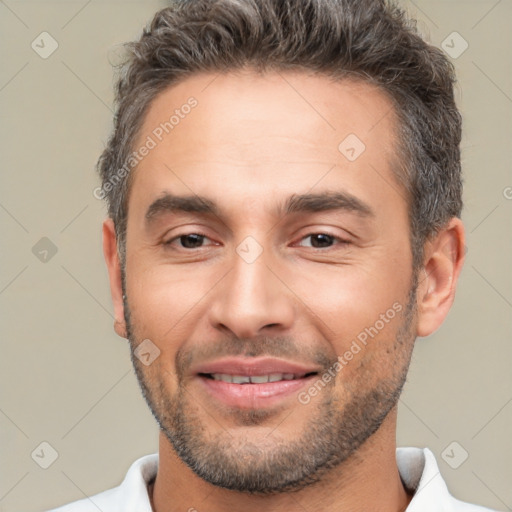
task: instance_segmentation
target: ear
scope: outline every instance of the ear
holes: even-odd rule
[[[417,336],[424,337],[430,335],[440,327],[452,305],[455,295],[457,281],[463,265],[465,256],[465,240],[464,227],[460,218],[452,218],[444,229],[425,245],[425,256],[423,270],[420,271],[417,295],[418,311]]]
[[[115,332],[123,338],[127,338],[126,324],[124,317],[124,310],[122,284],[121,277],[121,268],[117,248],[117,242],[113,220],[109,218],[103,222],[103,251],[108,270],[112,301],[113,301],[115,319],[114,328]]]

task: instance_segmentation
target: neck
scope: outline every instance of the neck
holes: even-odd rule
[[[159,469],[153,488],[151,504],[154,512],[176,512],[186,510],[195,511],[222,512],[226,510],[244,510],[244,512],[258,512],[265,509],[274,512],[283,512],[296,509],[323,512],[357,511],[378,510],[384,512],[404,512],[412,498],[405,490],[402,484],[396,462],[396,407],[390,413],[377,432],[370,437],[350,458],[325,474],[321,480],[295,492],[261,496],[250,495],[213,486],[196,475],[178,457],[164,434],[160,431],[159,448]]]

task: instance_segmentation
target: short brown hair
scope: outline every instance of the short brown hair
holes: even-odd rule
[[[121,179],[117,173],[125,164],[151,101],[164,89],[198,72],[228,72],[250,67],[262,73],[266,71],[305,70],[336,78],[354,78],[379,86],[393,102],[399,122],[397,155],[400,161],[400,171],[395,175],[407,193],[414,268],[422,264],[424,242],[455,216],[459,217],[462,209],[462,184],[460,159],[461,117],[454,100],[455,71],[452,64],[439,49],[425,42],[419,34],[414,23],[395,3],[385,0],[173,0],[170,6],[159,11],[137,41],[124,44],[129,54],[121,66],[116,88],[114,129],[97,165],[103,184],[111,183],[105,193],[110,217],[114,220],[122,261],[124,252],[128,199],[130,186],[129,173]]]

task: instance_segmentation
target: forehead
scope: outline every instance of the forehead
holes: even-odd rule
[[[253,122],[251,136],[259,131],[265,135],[272,133],[316,142],[325,141],[326,134],[331,134],[327,142],[336,142],[348,129],[370,144],[382,134],[392,135],[390,129],[394,123],[394,109],[385,91],[371,84],[353,79],[333,80],[323,75],[313,75],[302,72],[269,72],[261,75],[247,68],[246,70],[222,74],[204,73],[194,75],[158,94],[149,105],[139,137],[145,133],[150,133],[162,123],[170,119],[175,110],[190,110],[186,106],[190,98],[197,100],[197,106],[192,111],[194,119],[200,117],[201,130],[196,129],[197,137],[203,136],[205,132],[218,132],[219,142],[242,141],[248,142],[245,131],[236,131],[236,122]],[[176,139],[183,130],[182,113],[176,112],[181,115],[179,121],[175,118],[172,132]],[[230,140],[222,140],[224,129],[230,132]],[[377,126],[381,124],[381,129],[372,134]]]
[[[396,121],[393,106],[386,94],[374,85],[352,80],[334,81],[323,75],[313,75],[302,72],[274,72],[261,75],[249,70],[234,73],[207,73],[194,75],[164,90],[151,103],[133,148],[139,148],[152,139],[154,146],[135,168],[131,191],[139,189],[146,195],[160,194],[171,183],[182,193],[205,193],[205,187],[229,190],[240,198],[248,188],[255,193],[259,190],[302,189],[311,188],[320,178],[324,187],[334,186],[340,178],[347,180],[353,193],[364,192],[363,188],[376,187],[379,175],[385,180],[394,181],[392,168],[396,160]]]

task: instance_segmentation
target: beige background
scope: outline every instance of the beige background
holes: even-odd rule
[[[1,434],[0,511],[41,511],[118,485],[132,461],[157,449],[157,426],[141,397],[130,363],[127,342],[115,336],[105,267],[101,251],[100,225],[106,209],[91,193],[98,184],[93,168],[111,127],[112,75],[109,61],[117,44],[138,37],[144,25],[164,1],[0,1],[1,65],[0,69],[1,151],[0,221],[3,229],[0,256],[1,358],[0,424]],[[431,447],[452,493],[458,498],[502,510],[512,510],[512,388],[511,384],[512,336],[512,176],[510,170],[510,147],[512,139],[511,0],[421,1],[403,1],[431,42],[439,46],[454,31],[458,31],[470,47],[454,60],[460,81],[457,96],[465,119],[463,149],[468,256],[453,309],[443,327],[428,339],[419,339],[399,413],[398,445]],[[51,56],[44,60],[30,46],[42,31],[50,33],[60,46]],[[42,469],[30,455],[45,440],[59,454],[49,469]],[[470,457],[457,469],[451,469],[441,454],[454,440],[461,445],[453,452],[456,459],[466,450]],[[58,251],[43,262],[45,243],[38,240],[47,236]],[[460,50],[462,41],[451,36],[453,51]]]

